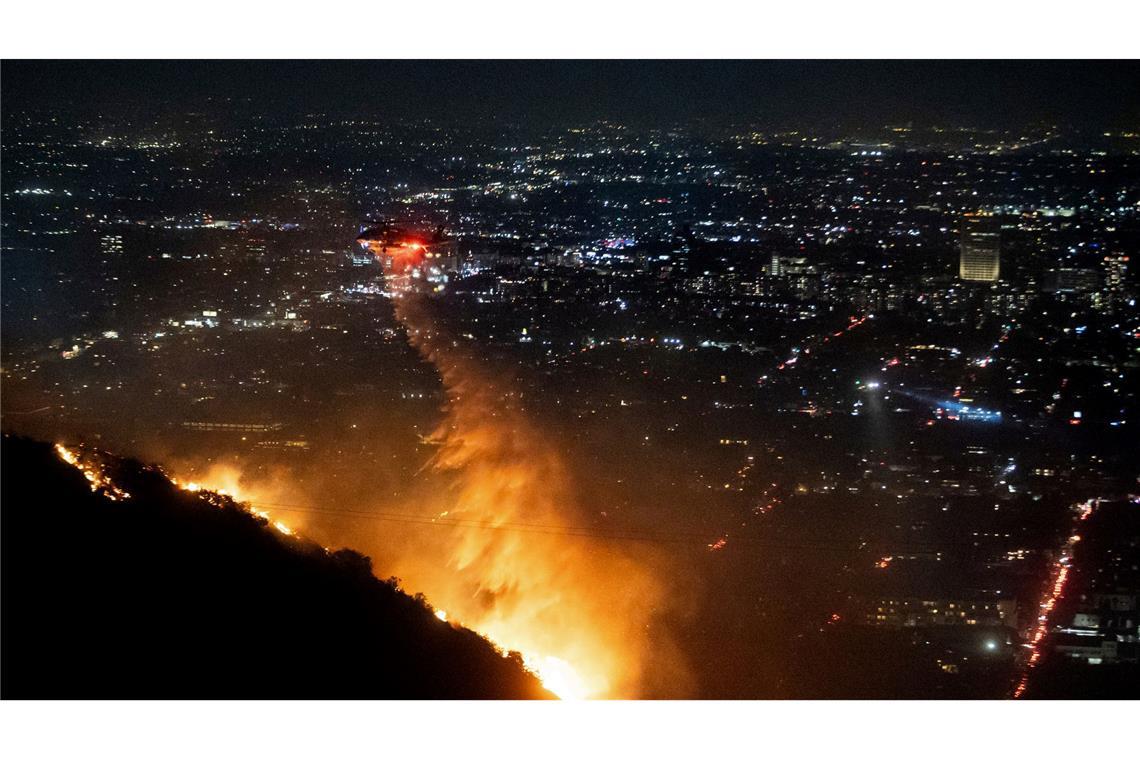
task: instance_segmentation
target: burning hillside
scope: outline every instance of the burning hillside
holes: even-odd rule
[[[517,650],[550,689],[563,698],[629,697],[637,695],[648,653],[645,632],[665,601],[664,588],[647,567],[623,549],[581,543],[566,536],[586,527],[558,447],[523,415],[501,403],[510,384],[461,349],[433,310],[437,307],[415,276],[423,262],[423,246],[413,245],[371,251],[388,259],[387,287],[412,344],[440,373],[448,400],[433,440],[440,447],[428,467],[450,478],[453,492],[437,494],[435,514],[447,516],[455,526],[444,543],[431,541],[406,554],[409,579],[455,617],[506,649]]]
[[[6,438],[3,447],[3,604],[6,623],[3,671],[4,697],[236,697],[529,698],[549,696],[516,655],[505,655],[473,632],[442,620],[421,596],[403,594],[394,579],[384,582],[372,577],[370,559],[351,551],[331,551],[295,535],[284,523],[273,525],[228,497],[169,480],[160,470],[86,450]]]

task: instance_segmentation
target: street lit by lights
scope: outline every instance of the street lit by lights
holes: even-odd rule
[[[1013,698],[1020,698],[1026,691],[1031,672],[1041,659],[1042,653],[1041,643],[1051,629],[1051,614],[1063,595],[1070,572],[1069,564],[1072,556],[1072,549],[1081,539],[1080,526],[1094,511],[1097,501],[1092,499],[1074,506],[1076,515],[1074,528],[1064,544],[1060,555],[1051,567],[1051,582],[1044,597],[1039,604],[1039,612],[1036,625],[1029,640],[1025,645],[1029,652],[1024,671],[1013,692]]]

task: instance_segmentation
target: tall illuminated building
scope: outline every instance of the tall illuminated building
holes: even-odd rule
[[[104,260],[108,260],[120,258],[123,252],[123,238],[121,234],[106,234],[101,237],[99,242],[101,254]]]
[[[991,215],[979,213],[963,215],[960,243],[960,260],[959,275],[961,280],[981,282],[996,282],[1000,277],[1000,227],[996,218]]]
[[[1106,297],[1103,305],[1110,310],[1118,308],[1130,302],[1128,290],[1128,275],[1129,255],[1114,253],[1105,256],[1103,260]]]
[[[1118,293],[1125,289],[1129,259],[1129,255],[1113,254],[1104,257],[1105,281],[1106,288],[1111,292]]]

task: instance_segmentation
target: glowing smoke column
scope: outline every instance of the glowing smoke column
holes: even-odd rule
[[[635,696],[645,649],[646,629],[663,591],[643,565],[622,552],[625,547],[561,535],[557,526],[583,527],[564,464],[553,446],[529,421],[504,403],[505,383],[477,359],[463,354],[451,337],[439,331],[433,301],[410,286],[409,270],[418,263],[417,249],[402,248],[393,258],[388,282],[397,315],[407,329],[411,343],[439,370],[449,399],[444,418],[435,435],[439,448],[430,466],[453,477],[455,492],[444,496],[438,506],[452,519],[480,522],[480,527],[455,527],[447,547],[446,572],[419,569],[411,581],[452,619],[481,633],[505,648],[518,650],[551,690],[562,696]],[[549,532],[532,529],[535,525],[552,526]]]

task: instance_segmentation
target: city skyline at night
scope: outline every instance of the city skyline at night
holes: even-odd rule
[[[481,60],[428,27],[344,19],[344,45],[377,59],[5,58],[0,66],[0,418],[3,440],[3,700],[269,700],[287,734],[292,700],[387,700],[379,706],[430,701],[444,727],[457,700],[498,700],[504,724],[522,718],[509,703],[643,700],[748,726],[752,716],[805,709],[801,732],[826,734],[832,707],[865,702],[875,731],[893,731],[913,708],[934,727],[912,741],[943,743],[963,718],[937,718],[942,701],[989,704],[994,725],[1020,742],[1071,700],[1127,702],[1140,696],[1140,284],[1140,64],[1128,58],[1012,58],[992,45],[972,60],[828,57],[733,59],[741,32],[725,28],[722,57],[532,58],[556,22],[531,36],[497,27],[480,45],[514,34],[524,47]],[[599,17],[597,37],[654,35],[647,10],[645,31]],[[422,57],[384,59],[388,37],[423,47]],[[1020,702],[1034,727],[1004,716]],[[238,22],[218,15],[224,42]],[[687,36],[707,36],[707,12]],[[978,39],[1000,37],[977,18]],[[965,43],[958,16],[946,24]]]
[[[621,650],[625,659],[573,680],[582,696],[810,696],[778,673],[789,663],[816,659],[790,650],[731,679],[707,680],[722,667],[683,647],[689,613],[675,607],[681,591],[712,601],[728,573],[743,585],[714,604],[732,612],[753,587],[801,610],[778,621],[791,632],[803,626],[844,646],[878,627],[915,627],[897,605],[985,612],[937,617],[950,635],[990,626],[918,661],[878,688],[859,676],[842,687],[889,696],[930,689],[925,667],[949,694],[999,697],[1017,679],[1038,579],[1053,552],[1048,525],[1077,500],[1127,498],[1135,409],[1128,356],[1134,312],[1135,134],[1040,125],[1012,130],[884,125],[852,133],[741,126],[641,129],[610,120],[535,131],[493,121],[463,124],[321,116],[212,115],[174,123],[166,116],[67,117],[35,109],[5,114],[5,431],[143,458],[208,488],[219,471],[231,494],[252,493],[275,523],[306,524],[321,543],[357,549],[435,604],[535,663],[551,657],[578,672]],[[435,520],[429,535],[459,518],[446,542],[417,550],[423,529],[325,522],[329,503],[406,520]],[[820,586],[793,593],[762,558],[784,542]],[[1001,639],[1001,656],[970,678],[956,677],[974,648]],[[524,547],[498,524],[555,531],[550,548]],[[594,629],[597,605],[625,608],[631,631]],[[756,659],[762,626],[717,648]],[[640,592],[597,585],[619,567],[642,578]],[[503,608],[469,604],[486,592],[515,595]],[[849,576],[833,593],[818,595],[833,572]],[[647,625],[670,655],[640,639]],[[552,560],[583,548],[591,559]],[[1027,434],[1049,442],[1025,451]]]

